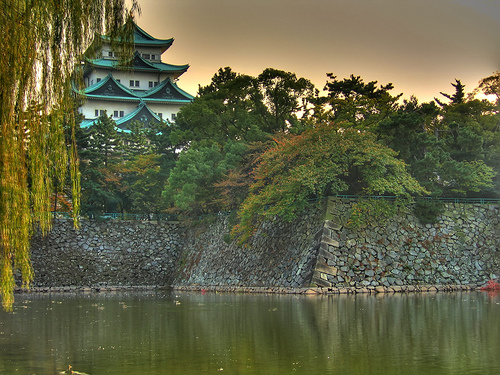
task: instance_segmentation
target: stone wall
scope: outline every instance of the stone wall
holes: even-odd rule
[[[162,285],[170,285],[178,266],[178,256],[184,240],[184,230],[178,223],[156,222],[124,221],[117,220],[101,221],[81,220],[81,229],[75,230],[71,220],[56,220],[52,231],[45,238],[38,234],[32,238],[32,261],[35,273],[34,287],[52,287],[69,286],[84,287]]]
[[[317,237],[318,256],[313,277],[312,284],[324,287],[346,286],[360,288],[384,287],[410,285],[482,285],[489,279],[497,277],[500,269],[500,214],[498,205],[461,204],[449,203],[445,205],[444,211],[435,224],[422,225],[409,210],[396,216],[383,225],[373,225],[351,230],[345,225],[354,201],[329,198],[324,226]]]
[[[229,244],[224,241],[224,236],[229,234],[228,217],[220,217],[210,224],[199,225],[188,232],[185,245],[181,255],[181,262],[183,266],[174,282],[178,286],[189,285],[243,287],[266,286],[298,287],[309,283],[312,277],[313,266],[316,262],[316,252],[312,250],[314,236],[323,225],[324,211],[324,205],[320,203],[292,222],[285,222],[279,219],[262,224],[249,244],[243,247],[237,246],[234,242]]]
[[[82,221],[82,228],[77,232],[70,221],[59,220],[55,222],[53,231],[46,237],[35,235],[32,242],[32,257],[35,274],[34,286],[43,287],[72,286],[81,287],[128,286],[154,285],[159,286],[232,288],[261,287],[295,288],[304,287],[372,289],[380,287],[399,287],[405,285],[480,285],[498,275],[500,260],[500,230],[498,205],[449,204],[436,224],[423,225],[409,212],[400,214],[384,224],[351,229],[345,225],[353,202],[330,198],[326,204],[320,203],[289,224],[278,219],[262,224],[251,242],[245,247],[239,247],[234,243],[226,243],[229,231],[229,218],[225,216],[214,217],[202,223],[186,228],[178,223],[121,221]]]

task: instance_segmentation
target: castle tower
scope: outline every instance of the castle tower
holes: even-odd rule
[[[105,111],[116,123],[119,130],[127,131],[129,124],[134,121],[139,121],[147,125],[150,121],[175,121],[176,114],[182,106],[191,102],[194,97],[177,86],[177,78],[189,69],[189,65],[172,65],[161,61],[162,54],[173,44],[173,39],[158,39],[151,36],[138,26],[134,24],[134,37],[135,51],[130,64],[126,68],[119,65],[117,56],[103,36],[101,53],[97,58],[85,60],[84,77],[85,88],[82,92],[85,96],[85,102],[79,112],[85,116],[81,124],[83,128],[91,126]]]

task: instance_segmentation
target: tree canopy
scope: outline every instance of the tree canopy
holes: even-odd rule
[[[220,70],[212,77],[212,82],[208,85],[199,89],[199,94],[190,105],[183,107],[178,115],[172,131],[172,142],[179,147],[184,147],[192,142],[215,143],[222,147],[227,141],[242,140],[248,142],[264,140],[271,133],[283,131],[293,131],[295,127],[300,126],[299,121],[300,114],[315,95],[314,87],[310,81],[304,78],[299,78],[293,73],[270,68],[266,69],[257,77],[237,73],[227,67]]]
[[[360,76],[351,75],[350,78],[341,80],[331,73],[326,74],[329,78],[324,89],[328,92],[326,97],[321,97],[317,100],[323,107],[329,121],[346,121],[359,128],[370,129],[376,127],[377,123],[389,115],[394,109],[398,100],[403,94],[399,94],[393,97],[390,92],[393,88],[392,82],[377,88],[377,81],[371,81],[366,84]]]
[[[0,15],[1,30],[0,47],[4,56],[0,70],[0,122],[1,126],[0,149],[0,291],[4,307],[9,308],[13,302],[14,268],[20,269],[25,286],[29,285],[33,277],[29,253],[29,241],[33,223],[37,223],[44,232],[50,228],[50,198],[54,184],[63,182],[69,156],[73,185],[73,212],[77,215],[79,204],[78,197],[79,181],[76,148],[73,141],[68,155],[62,124],[67,123],[74,128],[74,110],[76,106],[72,93],[72,84],[76,81],[75,70],[87,48],[96,35],[106,33],[113,37],[122,36],[123,42],[130,34],[130,21],[138,7],[134,0],[130,10],[126,8],[124,0],[67,0],[55,1],[3,0]],[[123,43],[124,52],[131,44]]]
[[[351,124],[343,123],[336,125],[329,123],[323,123],[299,135],[283,134],[275,139],[277,145],[263,153],[254,172],[255,183],[250,187],[250,193],[239,209],[240,224],[235,231],[243,233],[243,240],[251,233],[255,222],[260,218],[280,216],[287,220],[292,219],[307,206],[309,199],[342,193],[346,194],[407,196],[427,193],[408,172],[404,162],[398,159],[395,151],[377,142],[373,133],[356,131]]]
[[[291,73],[269,68],[256,77],[236,73],[227,67],[216,72],[209,85],[202,87],[193,103],[182,108],[177,121],[171,128],[171,143],[183,149],[168,179],[163,195],[172,207],[184,213],[205,213],[224,209],[239,210],[240,226],[246,234],[254,219],[275,214],[290,219],[307,204],[308,199],[336,193],[361,194],[386,194],[402,196],[425,194],[436,196],[486,197],[499,195],[500,185],[498,177],[499,117],[498,104],[475,98],[458,79],[451,83],[454,93],[440,92],[442,98],[426,103],[419,103],[417,97],[401,100],[401,94],[391,95],[392,83],[380,85],[376,81],[364,82],[361,77],[353,75],[343,80],[329,73],[324,95],[320,95],[310,82]],[[498,73],[481,81],[480,88],[486,93],[497,93]]]

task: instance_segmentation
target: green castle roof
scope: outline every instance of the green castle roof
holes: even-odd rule
[[[114,119],[117,129],[122,132],[131,133],[128,126],[131,122],[138,121],[142,123],[146,126],[152,121],[158,122],[159,123],[163,121],[157,114],[152,111],[144,101],[141,101],[136,109],[132,112],[122,118]],[[87,128],[95,124],[95,123],[99,119],[86,119],[81,122],[81,128]]]
[[[152,36],[145,31],[141,28],[134,22],[134,42],[136,46],[142,46],[157,47],[161,48],[161,53],[165,52],[169,47],[173,44],[174,40],[173,38],[165,39],[159,39]],[[101,38],[106,41],[108,41],[111,39],[107,36],[102,34]]]
[[[115,121],[117,128],[122,131],[127,132],[131,132],[128,128],[129,124],[134,121],[138,121],[142,123],[146,126],[149,122],[154,121],[161,123],[163,120],[150,109],[145,102],[142,101],[136,109],[136,110],[125,116],[116,120]]]
[[[115,79],[111,72],[104,79],[97,83],[84,89],[81,93],[88,99],[114,100],[129,101],[138,101],[142,100],[148,102],[175,103],[188,103],[192,101],[194,97],[178,87],[176,83],[167,78],[154,87],[146,91],[131,90]]]
[[[118,61],[114,60],[101,58],[97,59],[86,59],[86,63],[93,67],[98,68],[115,70],[122,69],[131,69],[135,71],[146,71],[160,73],[172,73],[180,75],[189,69],[189,64],[181,65],[176,65],[159,62],[154,62],[148,61],[141,57],[139,53],[135,52],[131,61],[124,66],[120,65]]]

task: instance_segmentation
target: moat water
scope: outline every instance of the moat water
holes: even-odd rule
[[[59,374],[71,365],[73,370],[90,375],[217,374],[399,374],[500,374],[500,296],[483,292],[444,293],[436,294],[309,296],[211,294],[163,292],[78,295],[61,294],[43,295],[28,294],[17,295],[13,313],[0,311],[0,374]]]

